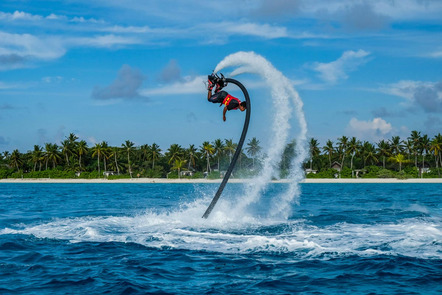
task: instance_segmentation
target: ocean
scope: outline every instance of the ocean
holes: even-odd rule
[[[278,200],[277,196],[286,191],[287,184],[269,184],[257,201],[239,210],[236,205],[241,202],[246,187],[241,184],[228,184],[219,202],[208,219],[201,218],[219,184],[38,184],[24,183],[20,184],[0,184],[0,294],[442,294],[442,184],[301,184],[301,194],[295,198],[288,218],[268,213]]]

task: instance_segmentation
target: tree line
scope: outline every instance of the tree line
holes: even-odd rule
[[[112,178],[131,177],[169,177],[174,178],[181,177],[181,171],[191,171],[191,177],[219,177],[223,170],[226,170],[235,151],[237,146],[232,139],[217,139],[213,142],[204,141],[199,147],[192,144],[185,148],[178,144],[171,144],[167,150],[163,151],[158,144],[154,143],[137,146],[131,141],[127,140],[120,146],[111,146],[105,141],[89,146],[85,140],[80,140],[76,134],[72,133],[59,144],[53,143],[46,143],[43,147],[39,145],[34,145],[34,149],[23,154],[16,149],[11,152],[7,151],[0,153],[0,178],[15,177],[33,177],[72,178],[76,177],[87,178],[107,177]],[[237,175],[254,173],[258,167],[257,157],[261,149],[259,142],[255,137],[248,141],[246,148],[240,154],[236,171]]]
[[[15,177],[87,178],[158,177],[167,177],[171,178],[190,177],[199,178],[203,177],[216,178],[222,177],[222,172],[226,171],[237,146],[231,139],[217,139],[212,142],[206,141],[199,146],[191,145],[185,148],[178,144],[172,144],[165,152],[155,143],[137,146],[128,139],[119,146],[110,146],[106,141],[90,146],[72,132],[59,144],[47,142],[44,146],[34,145],[34,150],[22,153],[17,150],[0,153],[0,178]],[[342,136],[335,141],[327,140],[324,146],[320,146],[318,140],[314,138],[309,139],[310,156],[303,165],[308,177],[440,177],[442,162],[442,135],[438,134],[432,138],[418,131],[412,131],[409,137],[402,139],[398,136],[394,136],[390,139],[383,139],[376,143],[361,141],[354,137]],[[261,159],[266,156],[262,154],[262,148],[258,139],[254,137],[247,142],[245,149],[241,151],[239,159],[234,171],[234,177],[248,177],[258,174],[262,167]],[[291,161],[295,155],[295,141],[286,145],[279,164],[281,178],[287,177]]]
[[[405,178],[416,177],[440,177],[442,162],[442,136],[440,133],[432,138],[425,134],[414,130],[406,139],[402,139],[398,136],[392,136],[391,139],[382,139],[376,143],[372,143],[368,141],[361,141],[354,137],[341,136],[336,142],[329,140],[321,148],[315,138],[310,139],[310,150],[309,169],[313,170],[317,169],[317,177],[331,177],[330,174],[335,173],[331,166],[340,167],[339,176],[348,177],[355,177],[355,172],[361,172],[362,177],[401,177]]]

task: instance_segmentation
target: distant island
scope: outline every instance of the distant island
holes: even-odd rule
[[[105,140],[90,147],[85,140],[81,140],[72,132],[62,143],[47,143],[43,146],[34,145],[34,150],[22,153],[17,150],[1,152],[0,157],[0,179],[106,179],[110,180],[147,178],[158,179],[197,179],[216,180],[221,179],[237,146],[231,139],[217,139],[213,142],[205,141],[198,147],[192,144],[185,148],[178,144],[172,144],[164,153],[156,143],[137,146],[128,139],[120,146],[109,146]],[[442,166],[442,137],[440,133],[432,137],[413,130],[408,138],[402,139],[398,136],[375,143],[359,140],[355,137],[342,136],[335,141],[328,140],[324,146],[320,147],[317,139],[309,139],[310,157],[303,165],[307,179],[361,179],[378,178],[382,179],[441,178]],[[248,141],[240,156],[233,174],[235,179],[247,179],[258,175],[262,168],[262,148],[258,139],[254,137]],[[278,165],[280,173],[275,179],[284,179],[288,175],[291,161],[295,155],[296,142],[292,141],[285,148]]]

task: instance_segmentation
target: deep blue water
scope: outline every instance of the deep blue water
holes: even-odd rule
[[[289,219],[267,214],[279,195],[285,190],[286,184],[271,184],[256,203],[240,210],[235,207],[241,199],[247,197],[241,184],[229,184],[208,221],[201,217],[219,185],[215,184],[0,184],[0,294],[313,294],[442,294],[442,184],[301,184],[302,193],[291,206],[292,210]]]

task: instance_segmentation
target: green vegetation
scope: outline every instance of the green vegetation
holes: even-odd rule
[[[357,177],[366,178],[397,178],[401,179],[422,177],[423,178],[430,178],[441,177],[442,155],[442,135],[438,134],[431,139],[426,135],[422,135],[417,131],[412,131],[410,136],[405,140],[401,140],[399,136],[394,136],[389,140],[381,140],[375,144],[366,141],[362,142],[355,137],[349,138],[345,136],[338,138],[335,145],[332,140],[328,140],[324,146],[320,148],[316,139],[310,139],[310,153],[311,157],[306,165],[312,173],[308,173],[307,177],[312,178],[328,178],[332,177],[351,178]],[[320,153],[322,148],[323,154]]]
[[[127,139],[121,146],[110,146],[104,141],[88,148],[87,143],[72,133],[59,144],[47,143],[42,147],[36,144],[33,150],[22,154],[19,150],[0,152],[0,178],[105,178],[114,179],[140,177],[159,178],[206,178],[214,179],[222,177],[229,164],[236,149],[236,145],[231,139],[225,140],[217,139],[213,142],[203,142],[199,148],[194,145],[184,148],[178,144],[172,144],[164,153],[156,143],[137,146]],[[432,138],[413,130],[407,140],[401,140],[399,136],[394,136],[389,140],[382,140],[377,143],[363,142],[354,137],[350,138],[343,136],[335,142],[328,140],[322,148],[315,138],[310,139],[310,157],[304,164],[308,178],[356,178],[414,178],[419,177],[428,178],[441,177],[442,168],[442,135],[438,134]],[[241,153],[232,177],[241,178],[254,177],[262,168],[262,150],[259,139],[251,138]],[[293,141],[285,147],[279,165],[280,173],[279,177],[283,178],[288,175],[291,161],[295,155],[297,144]]]

